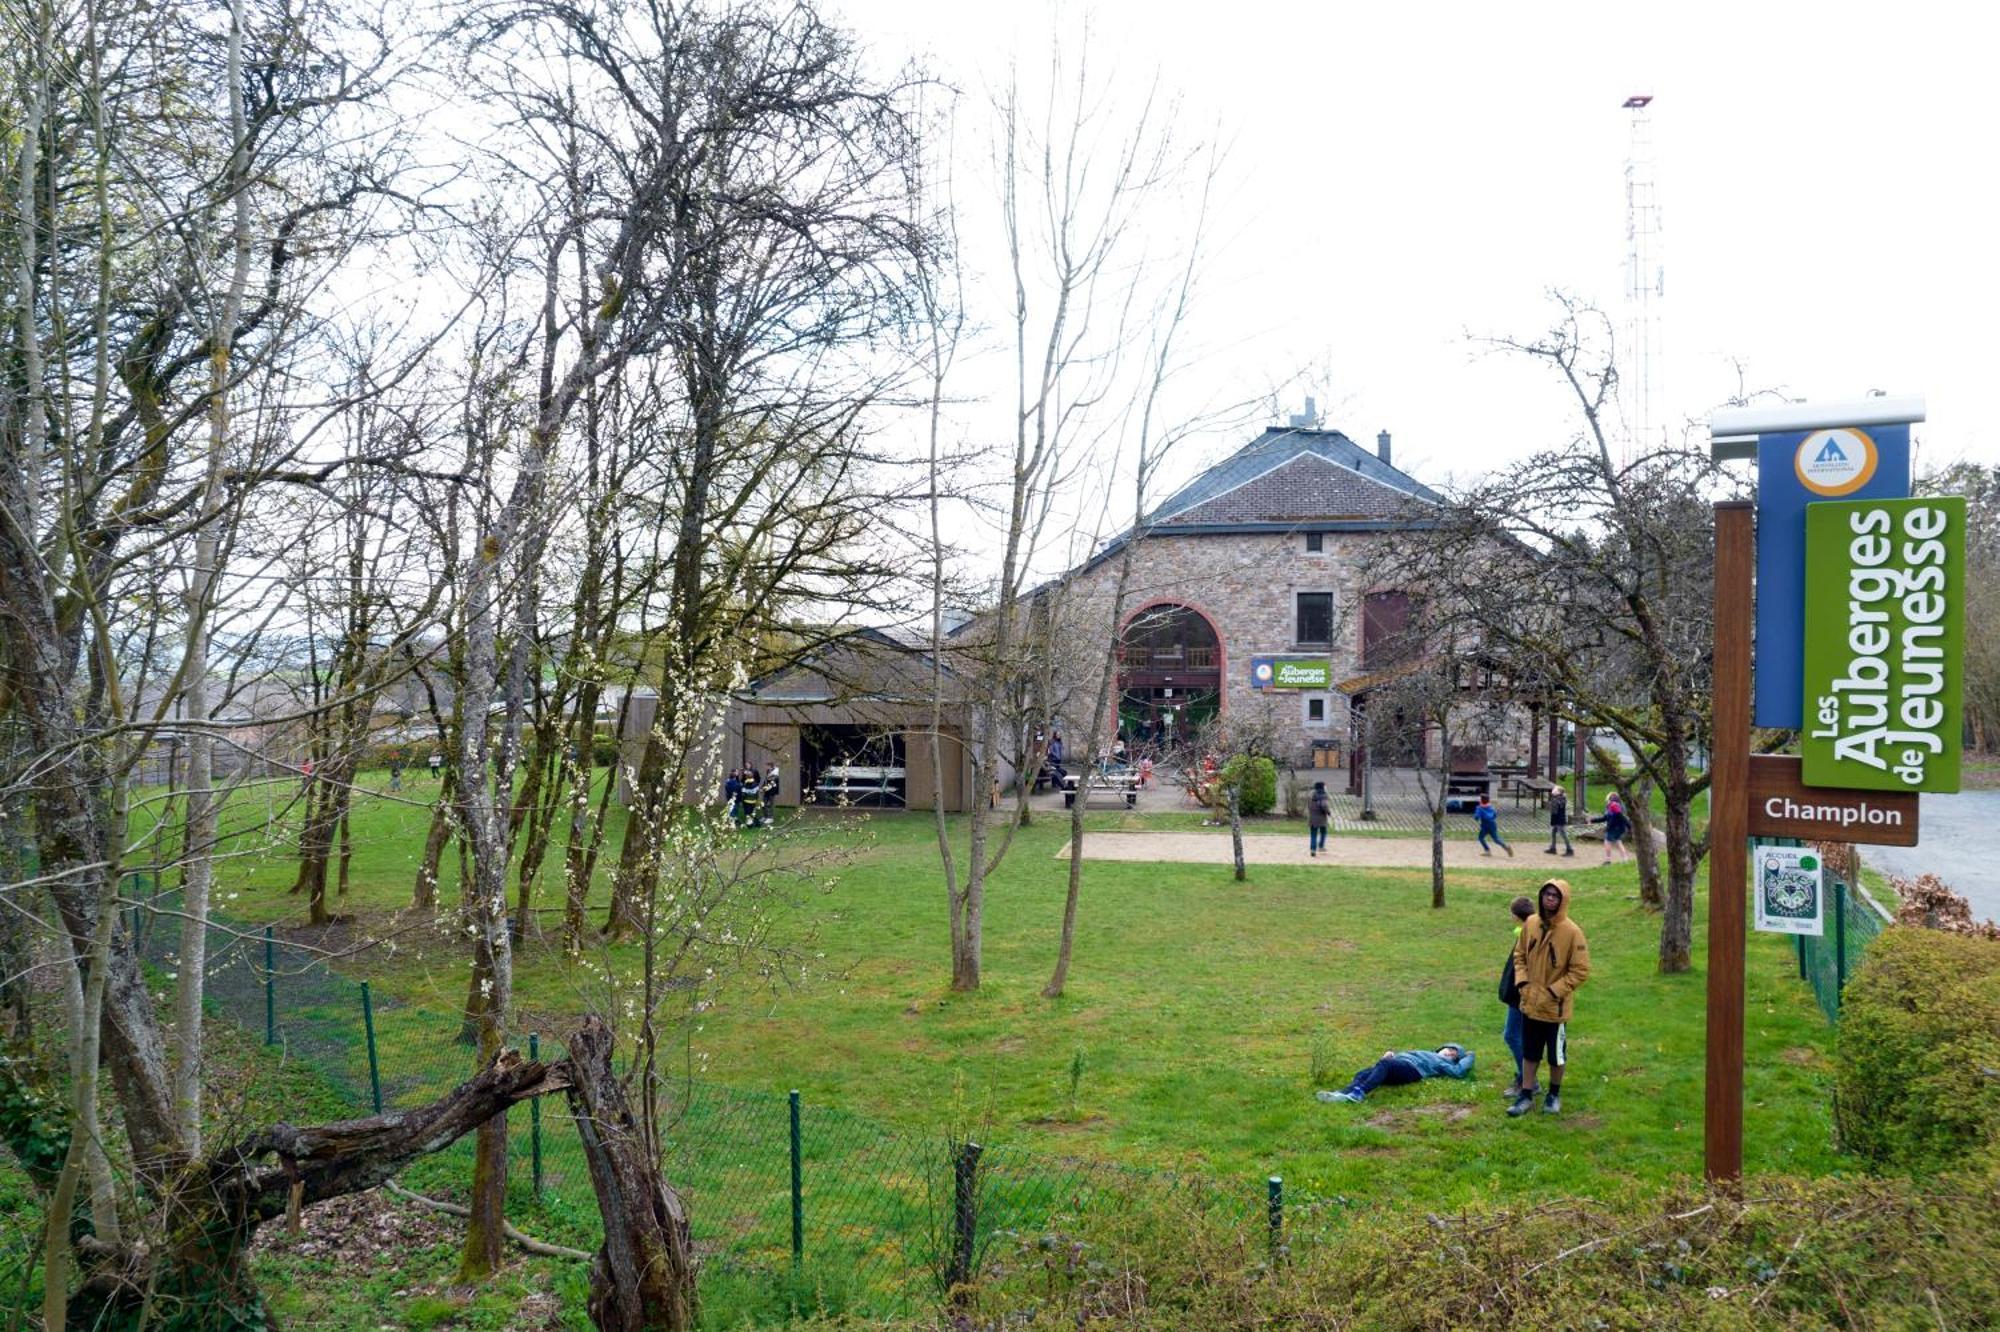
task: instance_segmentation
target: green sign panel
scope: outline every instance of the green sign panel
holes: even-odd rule
[[[1332,685],[1331,662],[1325,658],[1291,658],[1260,656],[1252,658],[1251,684],[1253,688],[1326,689]]]
[[[1966,501],[1961,497],[1812,503],[1806,507],[1803,780],[1809,786],[1878,790],[1954,792],[1959,789],[1963,717],[1961,707]]]
[[[1331,665],[1327,660],[1280,661],[1275,664],[1274,686],[1281,688],[1322,689],[1329,688],[1331,681]]]

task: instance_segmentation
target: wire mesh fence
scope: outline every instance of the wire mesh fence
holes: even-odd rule
[[[1892,923],[1893,917],[1862,887],[1844,877],[1829,877],[1824,934],[1817,936],[1797,935],[1797,953],[1800,976],[1811,988],[1828,1021],[1839,1021],[1842,991],[1846,982],[1862,962],[1873,940]]]
[[[758,1289],[758,1300],[734,1300],[783,1312],[815,1309],[869,1316],[915,1312],[936,1306],[954,1282],[967,1281],[1085,1216],[1115,1216],[1164,1198],[1232,1226],[1270,1226],[1266,1180],[1216,1181],[967,1140],[969,1133],[906,1133],[793,1093],[760,1092],[689,1080],[673,1086],[663,1150],[665,1174],[687,1203],[705,1292]],[[275,930],[213,919],[208,932],[207,995],[210,1011],[314,1070],[356,1115],[412,1107],[434,1100],[476,1073],[476,1052],[464,1017],[401,1002],[329,968],[320,952],[292,943]],[[578,1129],[562,1097],[547,1097],[509,1113],[508,1209],[516,1224],[544,1239],[589,1251],[602,1242],[601,1225]],[[176,897],[136,875],[126,885],[133,935],[148,962],[166,974],[175,971],[180,934]],[[462,1197],[472,1175],[473,1140],[468,1138],[405,1169],[402,1185],[433,1197]],[[529,1036],[529,1056],[558,1061],[567,1053],[553,1034]],[[1323,1210],[1296,1198],[1289,1216],[1298,1235],[1309,1233]],[[1278,1225],[1268,1235],[1273,1245],[1297,1242]]]

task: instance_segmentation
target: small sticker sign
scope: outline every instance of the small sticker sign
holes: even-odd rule
[[[1757,931],[1816,936],[1823,935],[1824,901],[1824,872],[1820,854],[1809,848],[1762,846],[1754,848],[1756,920]]]

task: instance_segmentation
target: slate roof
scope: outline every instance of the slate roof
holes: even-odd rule
[[[1338,519],[1390,518],[1406,512],[1411,500],[1438,502],[1441,496],[1336,430],[1269,427],[1257,438],[1189,482],[1148,516],[1147,526],[1185,527]]]

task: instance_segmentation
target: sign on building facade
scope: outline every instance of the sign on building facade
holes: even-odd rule
[[[1251,686],[1256,689],[1300,689],[1323,690],[1331,687],[1332,677],[1331,661],[1326,658],[1299,658],[1256,656],[1251,659]]]
[[[1966,502],[1962,497],[1821,502],[1806,507],[1802,776],[1809,787],[1916,792],[1958,791],[1963,720],[1961,704]]]

